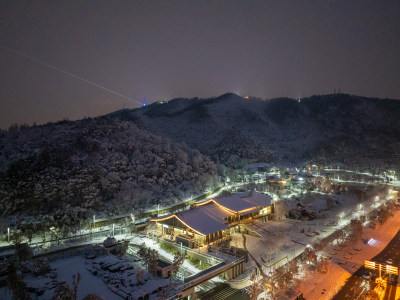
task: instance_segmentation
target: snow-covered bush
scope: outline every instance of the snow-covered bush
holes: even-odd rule
[[[107,250],[103,247],[99,245],[90,245],[86,247],[85,246],[84,253],[85,257],[95,257],[108,255],[108,254]]]
[[[33,261],[31,265],[31,272],[35,275],[37,276],[47,274],[49,271],[50,273],[50,265],[49,261],[45,258],[38,258],[34,260]]]

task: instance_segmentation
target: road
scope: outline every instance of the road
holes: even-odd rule
[[[378,271],[371,270],[361,267],[350,277],[344,287],[332,298],[333,300],[358,299],[364,290],[368,290],[368,287],[372,288],[376,285],[373,280],[367,279],[362,276],[367,276],[371,272],[373,276],[372,277],[374,280],[378,275]],[[400,229],[389,243],[379,254],[370,260],[380,263],[385,264],[389,258],[393,259],[393,266],[400,266]],[[388,283],[383,299],[388,300],[395,300],[397,277],[395,275],[392,281],[393,285]]]

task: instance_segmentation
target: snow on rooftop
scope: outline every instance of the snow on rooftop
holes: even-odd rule
[[[217,203],[229,209],[237,212],[255,207],[262,207],[271,205],[271,197],[268,195],[260,193],[255,191],[243,193],[236,193],[229,196],[217,198],[214,199]]]
[[[234,214],[222,208],[213,202],[211,201],[205,201],[209,203],[205,204],[199,203],[199,205],[192,209],[167,216],[152,218],[153,221],[161,220],[175,215],[178,218],[188,226],[201,233],[206,235],[230,228],[226,224],[225,218]],[[230,210],[238,212],[244,210],[251,209],[247,213],[256,211],[263,207],[271,205],[271,197],[268,195],[259,193],[255,191],[243,193],[236,193],[226,197],[212,199],[218,204]]]
[[[215,204],[211,202],[208,204],[196,207],[190,210],[176,214],[178,217],[180,219],[192,228],[206,235],[230,228],[230,227],[225,224],[227,222],[223,219],[233,214],[222,209]]]
[[[261,209],[258,207],[255,208],[250,210],[243,211],[245,212],[240,212],[240,215],[244,215],[255,212],[259,211]]]
[[[81,274],[81,279],[77,293],[78,299],[81,299],[89,294],[94,293],[105,299],[113,299],[117,300],[122,299],[121,297],[111,291],[103,281],[89,272],[85,264],[86,260],[80,256],[74,256],[72,257],[63,259],[59,259],[51,263],[51,267],[56,269],[58,275],[56,279],[59,282],[66,281],[71,288],[72,284],[72,275]],[[48,287],[43,295],[39,296],[34,299],[43,300],[51,299],[55,289],[49,287],[49,282],[53,282],[55,281],[43,276],[36,277],[30,274],[24,277],[24,281],[30,286],[39,287]]]

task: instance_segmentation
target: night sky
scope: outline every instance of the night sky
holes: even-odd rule
[[[179,97],[209,97],[228,92],[265,98],[282,97],[303,97],[315,94],[328,94],[340,88],[342,92],[365,96],[400,99],[400,1],[295,1],[0,1],[0,128],[7,128],[13,123],[39,124],[66,118],[73,119],[104,114],[124,107],[133,108],[140,105],[9,51],[4,46],[96,83],[138,101],[147,103]]]

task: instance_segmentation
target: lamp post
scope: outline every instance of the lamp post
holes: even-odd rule
[[[10,229],[8,226],[7,230],[8,238],[8,243],[10,243]]]

